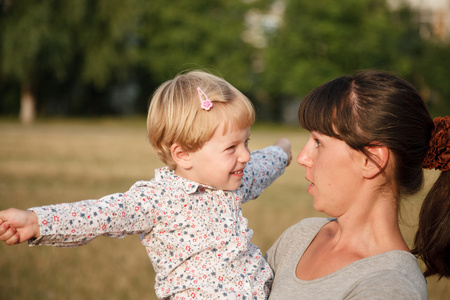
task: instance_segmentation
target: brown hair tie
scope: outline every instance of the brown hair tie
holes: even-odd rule
[[[423,168],[430,169],[435,169],[443,171],[450,171],[450,119],[449,115],[444,117],[438,117],[434,119],[434,123],[435,127],[432,133],[430,141],[428,150],[423,164]]]

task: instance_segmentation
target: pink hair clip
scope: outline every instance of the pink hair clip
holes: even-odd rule
[[[207,96],[201,89],[200,87],[197,87],[197,89],[199,97],[201,104],[201,108],[208,111],[212,108],[213,104],[212,102]],[[202,96],[202,94],[205,99],[203,101]]]

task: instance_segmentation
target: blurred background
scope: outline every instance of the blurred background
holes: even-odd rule
[[[283,135],[291,140],[295,158],[308,136],[297,125],[297,108],[302,98],[313,88],[338,76],[369,68],[389,70],[402,76],[415,85],[422,94],[433,117],[450,113],[450,0],[188,0],[65,0],[0,0],[0,210],[13,206],[21,208],[96,198],[112,193],[126,191],[136,180],[153,178],[153,169],[162,165],[151,151],[146,139],[145,118],[149,100],[155,88],[181,71],[189,69],[204,69],[223,77],[252,99],[257,111],[257,122],[252,131],[251,149],[262,148]],[[119,241],[100,238],[84,247],[73,249],[0,245],[0,299],[156,299],[153,290],[154,274],[149,260],[136,235]],[[243,206],[244,213],[255,232],[253,242],[265,252],[285,229],[303,218],[320,215],[313,210],[302,168],[294,163],[259,199]],[[405,201],[402,210],[402,230],[411,246],[417,223],[417,214],[425,192]],[[450,280],[431,278],[428,282],[431,299],[449,299]],[[436,173],[427,171],[427,180],[433,181]]]
[[[0,117],[19,117],[23,123],[32,123],[35,118],[62,117],[84,117],[145,115],[149,99],[156,86],[183,70],[199,68],[206,69],[223,77],[245,93],[256,104],[259,120],[295,122],[295,109],[302,97],[313,88],[331,79],[360,69],[373,68],[393,71],[410,81],[420,90],[433,114],[450,114],[450,43],[450,0],[444,0],[233,0],[210,1],[206,0],[178,1],[152,0],[86,0],[68,1],[46,0],[0,0]]]

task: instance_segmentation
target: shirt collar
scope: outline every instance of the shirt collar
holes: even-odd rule
[[[192,194],[198,191],[203,192],[207,189],[216,190],[216,189],[210,186],[204,185],[201,184],[182,177],[175,174],[173,170],[169,169],[166,165],[166,167],[159,168],[155,170],[155,181],[162,181],[172,183],[175,187],[183,189],[188,194]]]

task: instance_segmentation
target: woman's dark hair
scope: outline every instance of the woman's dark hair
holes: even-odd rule
[[[416,89],[410,83],[395,75],[384,71],[366,70],[358,72],[353,76],[343,76],[326,83],[311,91],[301,102],[298,113],[300,124],[303,128],[342,140],[352,148],[363,153],[371,159],[365,147],[381,145],[386,146],[394,156],[393,177],[393,184],[398,200],[403,195],[412,195],[422,188],[424,179],[422,165],[427,152],[431,135],[434,125],[422,98]],[[432,236],[436,233],[428,231],[420,234],[420,243],[428,246],[414,249],[416,255],[422,258],[427,266],[426,276],[436,274],[443,276],[449,276],[448,246],[450,242],[448,237],[445,246],[436,246],[427,244],[440,237]],[[443,205],[449,207],[448,193],[445,199],[441,198],[427,197],[424,204],[427,209],[421,213],[421,220],[419,226],[423,225],[422,219],[427,219],[433,216],[430,212],[439,213],[434,210],[442,210]],[[449,232],[450,221],[448,217],[444,232]],[[446,267],[437,268],[438,264]],[[448,252],[443,254],[444,249]],[[429,257],[432,252],[433,257]]]
[[[365,148],[369,146],[383,145],[390,149],[395,159],[394,174],[396,191],[399,195],[409,195],[418,191],[423,186],[423,175],[422,164],[427,151],[432,130],[434,126],[433,122],[421,97],[415,88],[406,81],[390,73],[379,71],[361,71],[352,76],[344,76],[333,80],[317,88],[309,93],[300,104],[299,113],[300,125],[310,131],[317,131],[323,134],[342,140],[355,150],[363,152],[370,158]]]
[[[419,227],[415,237],[414,246],[412,253],[422,259],[427,267],[424,276],[438,275],[439,278],[446,277],[450,277],[450,171],[442,172],[424,200],[419,216]]]

